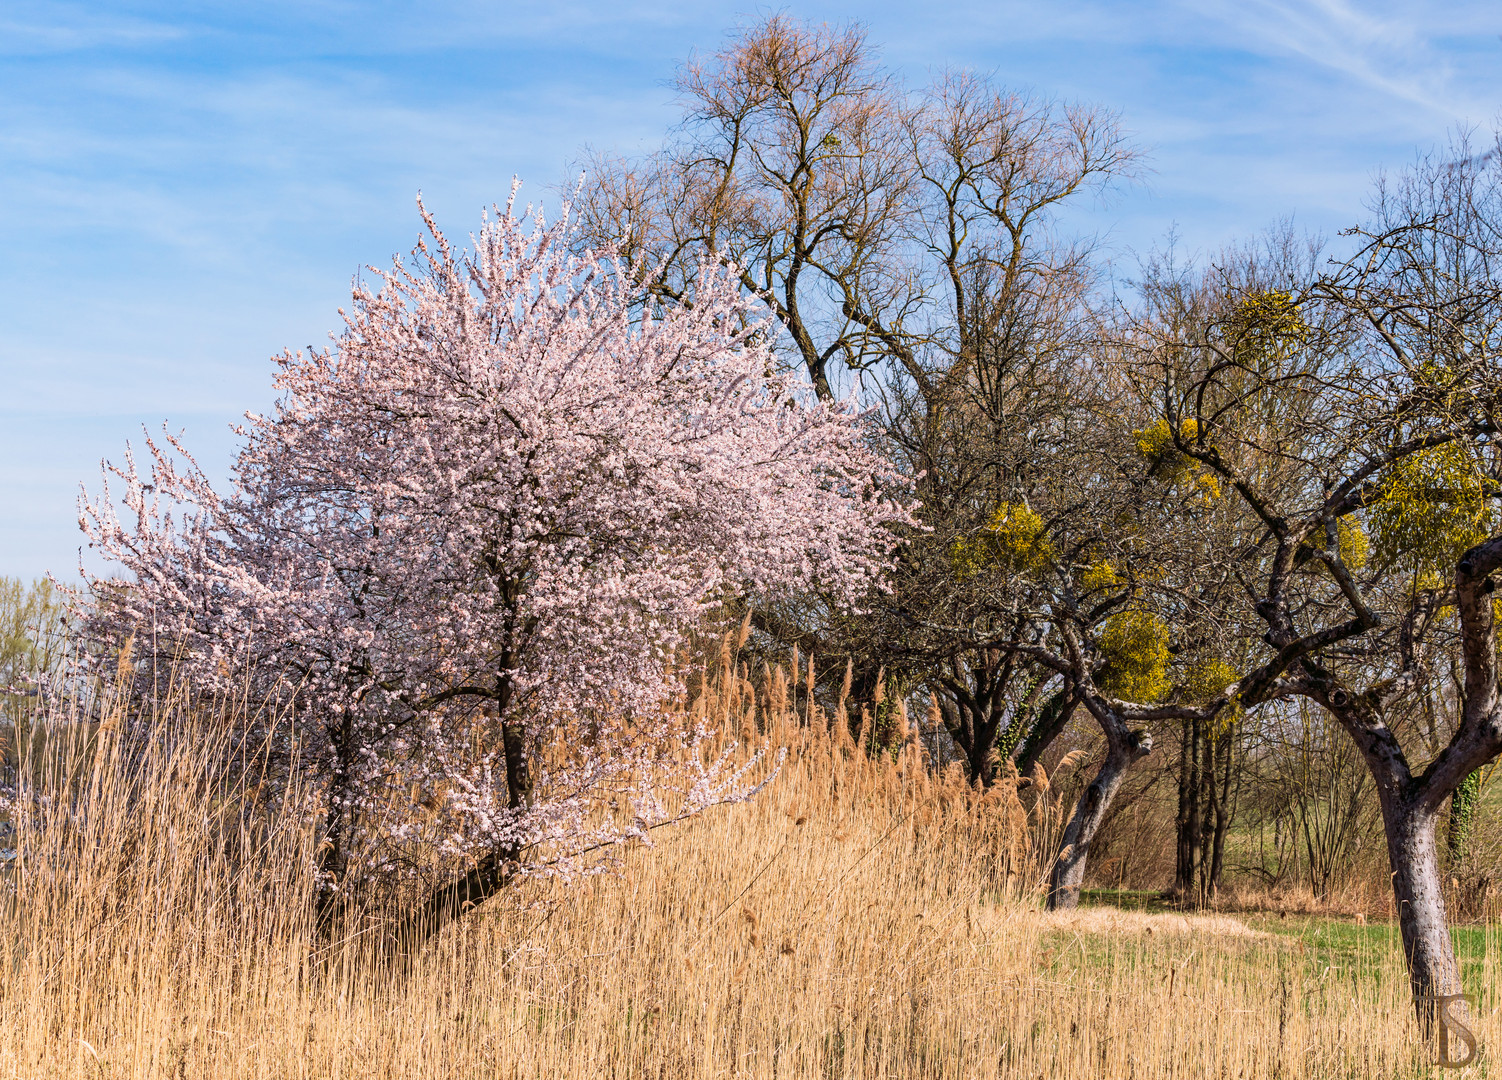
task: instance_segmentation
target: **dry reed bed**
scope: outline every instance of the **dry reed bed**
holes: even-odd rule
[[[13,879],[12,931],[0,945],[0,1077],[988,1077],[1410,1077],[1424,1072],[1396,952],[1369,958],[1380,979],[1322,974],[1287,940],[1251,933],[1233,919],[1090,912],[1052,917],[1035,910],[1046,809],[1025,814],[1012,787],[979,799],[952,775],[932,776],[912,735],[876,758],[815,712],[795,715],[789,677],[771,672],[760,697],[740,673],[715,680],[696,706],[727,728],[792,749],[778,779],[751,804],[721,808],[626,855],[613,872],[570,883],[538,879],[483,907],[406,964],[373,959],[370,934],[320,941],[309,928],[308,830],[266,831],[276,812],[242,825],[188,738],[126,785],[104,739],[94,761],[60,752],[54,770],[73,769],[83,813],[42,823],[28,839],[29,861]],[[1483,1043],[1496,1037],[1495,1017],[1479,1021]]]

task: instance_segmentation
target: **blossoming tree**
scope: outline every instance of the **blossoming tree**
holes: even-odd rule
[[[518,220],[509,201],[460,252],[422,210],[428,233],[409,262],[378,273],[378,288],[359,285],[333,349],[277,357],[279,401],[268,415],[247,415],[230,495],[217,493],[177,439],[148,440],[149,476],[131,458],[107,470],[101,495],[81,500],[81,524],[92,545],[129,572],[130,584],[92,581],[91,629],[100,638],[173,652],[203,690],[248,685],[259,699],[290,695],[307,722],[297,757],[322,784],[326,869],[335,885],[391,845],[432,844],[465,871],[433,891],[430,913],[440,917],[498,888],[527,850],[573,851],[638,835],[655,823],[748,793],[745,775],[681,752],[696,737],[658,707],[675,686],[674,652],[708,606],[734,591],[754,598],[807,589],[846,603],[876,585],[907,510],[853,408],[821,402],[776,361],[765,319],[726,268],[705,267],[691,305],[647,304],[609,256],[569,253],[570,221]],[[603,799],[632,813],[599,814]]]

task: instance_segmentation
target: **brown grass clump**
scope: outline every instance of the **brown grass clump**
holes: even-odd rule
[[[0,944],[0,1076],[276,1078],[629,1077],[1405,1077],[1419,1074],[1429,1053],[1415,1041],[1400,957],[1392,950],[1367,958],[1368,978],[1333,977],[1290,942],[1222,916],[1163,916],[1096,910],[1051,917],[1036,910],[1040,816],[1024,813],[1015,780],[984,796],[925,764],[918,725],[879,755],[811,705],[795,712],[796,678],[768,671],[756,687],[732,659],[689,703],[750,743],[790,748],[780,776],[752,803],[719,809],[627,853],[615,871],[568,883],[537,878],[470,914],[419,955],[398,961],[376,954],[374,933],[320,937],[311,926],[310,832],[290,806],[266,806],[212,751],[213,727],[160,744],[155,753],[123,755],[106,734],[47,741],[56,753],[39,773],[58,789],[80,793],[65,810],[23,827],[21,867],[10,874],[8,933]],[[1483,1044],[1495,1036],[1495,1019],[1479,1021]]]

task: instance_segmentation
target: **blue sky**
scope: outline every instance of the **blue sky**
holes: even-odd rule
[[[419,229],[413,199],[419,190],[449,232],[464,235],[518,174],[535,197],[567,176],[567,165],[585,145],[628,153],[652,147],[675,115],[669,81],[680,59],[719,46],[730,27],[769,8],[719,3],[385,3],[73,4],[0,2],[0,409],[0,575],[71,574],[77,562],[76,493],[146,425],[182,427],[212,474],[224,475],[233,449],[230,422],[270,403],[268,357],[283,348],[325,343],[354,273],[411,247]],[[1257,0],[990,3],[793,4],[781,9],[808,20],[862,19],[889,64],[915,81],[945,64],[987,70],[1014,86],[1111,106],[1150,153],[1151,177],[1081,221],[1125,253],[1149,248],[1175,229],[1182,248],[1206,252],[1291,214],[1300,226],[1329,233],[1356,221],[1373,176],[1441,143],[1458,124],[1490,129],[1502,113],[1502,9],[1494,2],[1423,3]]]

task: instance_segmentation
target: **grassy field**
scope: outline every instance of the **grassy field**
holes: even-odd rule
[[[1094,894],[1079,912],[1053,916],[1038,910],[1039,855],[1051,808],[1025,810],[1010,787],[984,798],[924,767],[915,745],[876,760],[842,737],[763,715],[767,741],[792,748],[780,777],[752,803],[719,809],[625,856],[610,872],[569,883],[537,878],[475,911],[419,955],[402,960],[379,953],[369,932],[319,938],[308,920],[307,831],[270,836],[257,863],[231,857],[187,749],[158,765],[147,787],[115,791],[107,753],[96,749],[87,813],[38,825],[27,863],[11,876],[10,931],[0,945],[0,1077],[345,1077],[687,1077],[1401,1078],[1442,1074],[1417,1038],[1393,927],[1293,915],[1182,915],[1141,894]],[[1497,1044],[1498,941],[1488,928],[1458,931],[1484,1048]],[[745,700],[721,704],[730,730],[748,727]],[[1487,1075],[1485,1059],[1460,1075]]]

